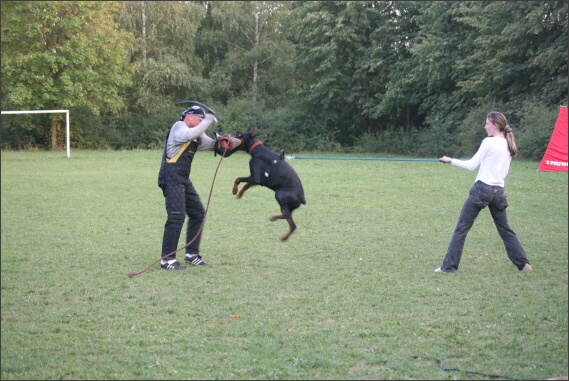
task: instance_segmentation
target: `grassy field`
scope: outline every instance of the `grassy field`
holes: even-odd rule
[[[509,261],[487,209],[482,212],[469,235],[458,274],[436,274],[432,271],[441,264],[459,212],[477,173],[432,162],[289,160],[303,181],[307,202],[293,213],[298,227],[287,243],[278,240],[287,228],[285,220],[270,222],[269,217],[279,212],[272,190],[254,186],[239,201],[230,193],[234,177],[249,175],[247,154],[239,153],[222,160],[215,182],[202,239],[201,254],[211,266],[164,272],[158,265],[130,279],[126,274],[143,270],[159,258],[165,214],[163,197],[156,183],[161,151],[98,152],[74,151],[68,159],[63,152],[1,152],[1,379],[532,379],[566,376],[568,372],[568,173],[536,172],[538,162],[514,161],[506,186],[510,224],[522,241],[534,272],[521,272]],[[205,205],[220,157],[204,151],[196,156],[191,177]]]

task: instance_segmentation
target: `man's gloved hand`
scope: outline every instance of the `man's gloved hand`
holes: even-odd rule
[[[228,157],[232,155],[236,151],[240,149],[241,144],[241,140],[230,136],[230,134],[220,135],[216,132],[214,132],[215,137],[216,141],[214,148],[215,155],[219,154],[224,157]]]
[[[218,123],[218,120],[215,111],[208,107],[204,104],[203,103],[195,102],[196,103],[203,109],[206,114],[210,114],[213,116],[214,122],[214,123]]]

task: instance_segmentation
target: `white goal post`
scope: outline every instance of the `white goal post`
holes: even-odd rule
[[[67,157],[70,158],[70,135],[69,114],[69,110],[29,110],[27,111],[1,111],[1,114],[28,114],[51,113],[66,113],[66,139]]]

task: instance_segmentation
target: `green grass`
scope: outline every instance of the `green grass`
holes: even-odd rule
[[[158,265],[131,279],[126,274],[142,270],[159,258],[165,214],[163,197],[156,183],[161,151],[98,152],[74,151],[69,159],[61,152],[1,152],[1,379],[490,379],[493,374],[507,379],[543,379],[567,375],[568,260],[568,173],[536,172],[537,162],[514,161],[506,186],[510,224],[522,241],[534,269],[532,273],[519,272],[508,259],[487,209],[481,213],[468,237],[458,274],[436,274],[432,271],[441,264],[460,209],[477,174],[442,164],[423,162],[290,160],[304,183],[307,203],[293,213],[298,227],[287,243],[278,240],[288,227],[283,220],[269,222],[269,217],[279,212],[272,190],[254,186],[238,201],[230,192],[235,177],[248,175],[248,156],[241,153],[222,160],[215,182],[201,246],[208,268],[193,267],[177,272],[161,270]],[[193,181],[205,205],[220,156],[202,152],[197,154],[192,171]]]

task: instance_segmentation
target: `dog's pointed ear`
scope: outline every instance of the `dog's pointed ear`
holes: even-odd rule
[[[257,127],[253,127],[253,128],[250,133],[252,137],[256,136],[257,132]]]

